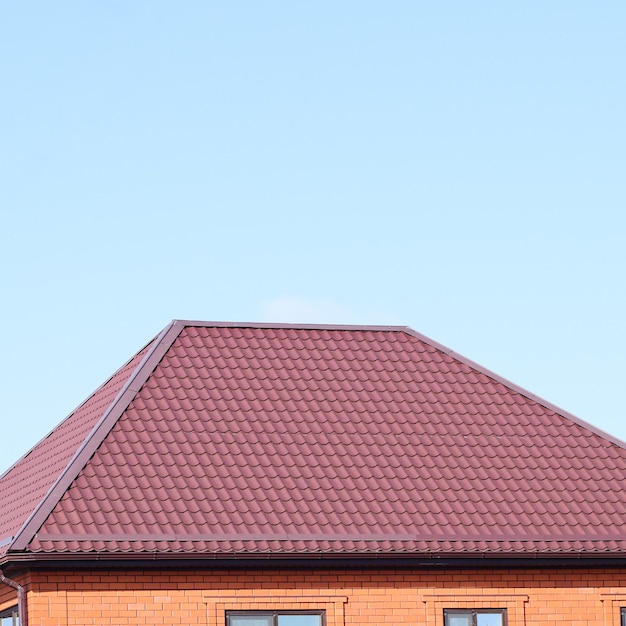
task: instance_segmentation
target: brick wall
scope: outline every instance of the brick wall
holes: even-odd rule
[[[8,585],[0,583],[0,613],[7,609],[12,607],[17,604],[17,591]],[[4,572],[6,576],[27,589],[30,581],[30,576],[26,574],[18,575],[14,577]]]
[[[97,573],[79,572],[33,573],[28,585],[29,626],[165,625],[198,624],[209,626],[224,626],[226,610],[325,610],[327,626],[350,626],[358,624],[417,624],[425,626],[443,626],[443,609],[448,608],[506,608],[508,626],[523,626],[531,624],[561,624],[571,626],[619,626],[619,608],[626,605],[626,570],[580,570],[512,571],[496,570],[472,572],[466,570],[439,572],[394,571],[382,572],[366,571],[266,572],[246,571],[181,573],[165,570],[160,571]],[[6,593],[1,596],[6,609]]]

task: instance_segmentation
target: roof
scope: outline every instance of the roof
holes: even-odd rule
[[[201,558],[314,556],[539,555],[626,556],[626,445],[408,328],[387,327],[244,324],[174,321],[44,439],[0,478],[0,561],[66,558]]]

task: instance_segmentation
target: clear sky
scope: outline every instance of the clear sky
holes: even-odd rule
[[[626,439],[625,381],[626,153],[626,2],[540,2],[196,1],[178,2],[93,0],[89,2],[4,2],[0,8],[1,405],[0,472],[13,463],[173,318],[203,320],[396,324],[407,325],[621,439]]]

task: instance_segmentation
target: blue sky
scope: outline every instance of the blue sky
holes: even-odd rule
[[[626,4],[618,2],[501,3],[497,2],[110,2],[4,3],[0,10],[0,163],[2,342],[0,467],[5,470],[171,319],[392,324],[407,325],[615,436],[626,439],[623,399],[625,366],[626,173]]]

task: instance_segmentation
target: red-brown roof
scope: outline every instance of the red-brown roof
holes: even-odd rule
[[[119,370],[91,396],[42,440],[0,477],[0,501],[3,507],[0,517],[0,555],[4,551],[25,522],[33,513],[54,484],[56,479],[63,473],[72,458],[90,436],[90,432],[103,416],[136,368],[144,353],[145,348]]]
[[[176,321],[0,479],[0,539],[5,536],[5,560],[70,555],[262,556],[313,555],[626,555],[626,452],[625,445],[405,327],[343,327],[224,324]]]

